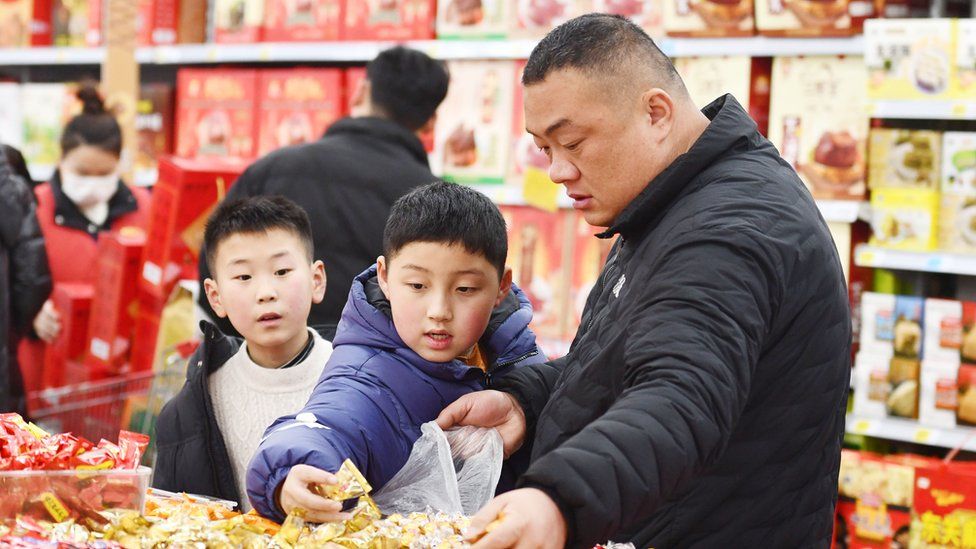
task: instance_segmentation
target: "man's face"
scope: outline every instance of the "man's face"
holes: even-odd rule
[[[535,143],[550,159],[549,177],[556,183],[564,185],[575,209],[581,211],[588,224],[607,227],[663,168],[660,151],[655,150],[661,133],[644,105],[640,91],[629,93],[571,69],[561,69],[550,73],[543,81],[524,87],[524,102],[526,129],[534,138]]]
[[[394,324],[398,334],[405,344],[423,358],[432,362],[448,362],[468,352],[479,340],[487,327],[492,311],[508,293],[511,283],[511,271],[507,269],[500,283],[497,270],[482,255],[469,253],[463,246],[432,242],[415,242],[404,246],[391,258],[382,257],[378,259],[378,277],[381,288],[390,302]]]

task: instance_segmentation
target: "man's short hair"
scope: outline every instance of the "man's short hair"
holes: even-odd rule
[[[314,247],[310,221],[306,211],[289,199],[282,196],[257,196],[222,202],[210,216],[205,227],[204,240],[207,264],[212,275],[216,277],[216,258],[218,247],[223,241],[236,234],[253,234],[266,233],[275,229],[287,231],[296,236],[302,244],[311,263],[314,253]]]
[[[615,15],[592,13],[577,17],[560,25],[547,34],[536,46],[530,55],[523,73],[522,84],[527,86],[541,82],[552,72],[562,69],[575,69],[586,74],[605,75],[625,74],[632,66],[648,65],[659,78],[661,87],[668,87],[681,80],[672,62],[657,46],[644,30],[626,18]]]
[[[367,65],[367,77],[371,85],[371,103],[389,119],[413,131],[420,129],[428,122],[446,96],[449,82],[449,75],[445,64],[419,51],[397,46],[382,52]]]
[[[500,279],[504,273],[508,247],[506,224],[498,208],[487,196],[473,189],[452,183],[436,182],[416,189],[396,201],[393,206],[384,231],[384,254],[390,261],[403,247],[416,242],[428,242],[461,245],[469,253],[483,256],[497,270]]]

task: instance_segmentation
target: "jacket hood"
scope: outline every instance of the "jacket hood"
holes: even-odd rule
[[[425,166],[429,166],[428,156],[420,139],[411,131],[397,123],[380,117],[346,117],[332,124],[327,130],[325,135],[346,134],[358,134],[392,141],[406,147],[415,159]]]
[[[650,182],[647,186],[620,214],[608,230],[597,236],[606,239],[618,233],[627,239],[642,231],[655,222],[696,176],[713,164],[716,159],[733,148],[745,148],[749,145],[755,146],[757,140],[762,140],[755,123],[735,98],[730,94],[725,94],[701,110],[711,121],[707,128],[687,152],[681,155]]]
[[[407,346],[399,336],[392,321],[390,305],[378,285],[376,268],[374,264],[354,279],[333,343],[335,348],[345,345],[359,345],[382,350],[394,354],[432,377],[450,380],[466,380],[472,378],[472,371],[480,371],[465,364],[459,360],[441,363],[429,362]],[[534,334],[527,328],[532,318],[532,308],[527,296],[513,284],[511,292],[493,312],[486,330],[479,342],[487,355],[488,371],[492,373],[537,351]]]

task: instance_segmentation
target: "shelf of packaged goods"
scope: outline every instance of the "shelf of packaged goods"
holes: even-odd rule
[[[855,251],[855,264],[862,267],[870,267],[903,270],[976,276],[976,255],[955,254],[942,252],[917,252],[893,250],[863,245],[859,245]]]
[[[396,43],[389,41],[340,41],[336,42],[304,43],[211,44],[195,44],[138,48],[136,56],[139,63],[171,65],[192,64],[286,62],[364,62],[370,60],[380,51]],[[839,38],[776,38],[757,36],[741,38],[662,38],[657,41],[666,54],[676,57],[700,56],[743,55],[757,57],[792,55],[862,55],[864,47],[862,36]],[[536,44],[535,40],[443,40],[406,41],[409,46],[441,59],[526,59]],[[0,65],[62,65],[69,64],[90,65],[102,63],[105,53],[104,48],[68,48],[37,47],[33,48],[0,48]]]
[[[852,223],[858,220],[867,218],[869,206],[869,203],[862,201],[836,200],[817,200],[817,205],[824,219],[829,222],[848,223]]]
[[[846,433],[920,444],[951,449],[959,447],[967,451],[976,451],[976,429],[965,427],[957,427],[952,429],[928,427],[924,426],[913,420],[896,418],[874,419],[859,418],[855,416],[847,416]]]
[[[874,118],[905,119],[967,120],[976,120],[976,101],[968,99],[929,101],[923,100],[885,101],[873,100],[868,103],[869,115]]]

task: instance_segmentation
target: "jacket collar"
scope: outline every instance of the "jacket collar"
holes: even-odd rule
[[[425,166],[429,166],[428,156],[420,139],[412,132],[398,123],[379,117],[346,117],[335,122],[327,130],[324,136],[330,136],[342,134],[354,134],[365,135],[394,143],[407,149],[417,161]]]
[[[207,377],[224,365],[239,349],[242,343],[242,339],[223,334],[215,324],[207,321],[200,321],[199,326],[203,336],[200,346],[188,363],[185,379],[190,380],[197,376]]]
[[[725,94],[701,110],[711,121],[707,128],[687,152],[681,155],[650,182],[645,188],[621,213],[608,230],[597,236],[606,239],[618,233],[626,239],[637,235],[656,223],[661,214],[668,210],[672,203],[700,173],[713,164],[718,158],[729,150],[760,138],[756,125],[732,94]]]
[[[110,199],[108,204],[109,208],[108,216],[102,225],[97,225],[85,217],[79,208],[66,196],[62,190],[59,171],[55,171],[51,179],[50,184],[55,206],[55,221],[57,225],[75,229],[85,232],[94,237],[101,231],[105,231],[110,229],[115,220],[138,209],[138,203],[133,193],[123,181],[119,180],[118,190]]]
[[[369,346],[392,353],[434,378],[462,381],[481,377],[481,371],[471,367],[458,360],[442,363],[436,363],[425,360],[407,346],[401,339],[394,326],[389,302],[382,293],[377,282],[375,264],[357,276],[354,281],[333,342],[335,349],[345,344]],[[532,308],[527,296],[513,284],[511,293],[493,312],[487,330],[479,342],[488,355],[489,372],[521,359],[527,354],[537,352],[534,336],[527,326],[532,318]]]

